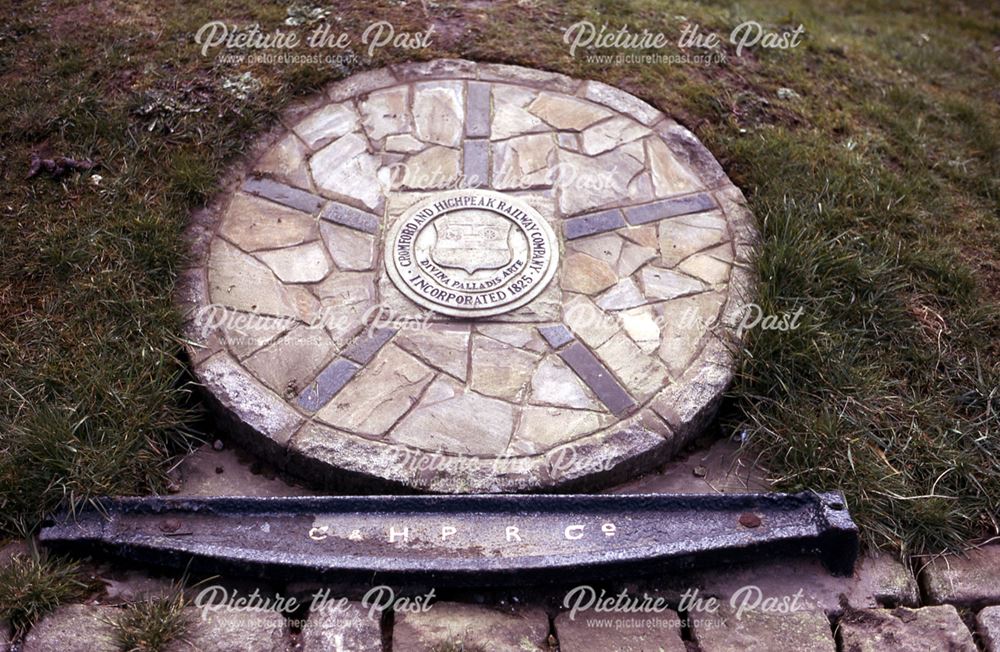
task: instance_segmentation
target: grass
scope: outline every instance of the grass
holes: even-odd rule
[[[428,10],[439,26],[433,47],[417,57],[456,56],[537,66],[617,84],[664,108],[697,133],[748,196],[763,233],[759,303],[767,314],[803,310],[802,327],[792,332],[752,331],[724,423],[745,432],[782,489],[844,490],[869,543],[912,553],[954,548],[996,532],[1000,490],[996,435],[1000,430],[1000,266],[1000,110],[997,103],[1000,69],[995,51],[1000,9],[987,3],[724,1],[706,2],[536,0],[472,5],[441,1]],[[222,170],[288,103],[351,70],[319,65],[225,65],[201,57],[191,37],[202,23],[220,18],[274,28],[286,17],[286,5],[215,0],[195,6],[175,1],[146,6],[121,2],[24,4],[0,0],[0,143],[0,478],[0,532],[31,533],[44,513],[60,504],[102,494],[143,493],[161,489],[171,457],[185,450],[196,420],[177,340],[178,324],[168,298],[185,253],[180,235],[190,211],[214,191]],[[686,21],[723,36],[743,20],[757,20],[771,29],[807,28],[803,44],[794,50],[755,50],[713,66],[601,64],[570,56],[561,31],[580,19],[677,36]],[[358,35],[375,17],[391,19],[399,31],[426,28],[420,3],[385,2],[337,4],[338,28]],[[97,159],[97,169],[56,180],[22,178],[31,152]],[[246,71],[261,84],[244,100],[225,90]],[[385,50],[359,67],[374,67],[415,53]]]
[[[167,649],[170,643],[183,640],[190,628],[190,616],[184,611],[185,603],[182,590],[178,587],[172,596],[127,605],[121,615],[116,618],[113,624],[115,629],[117,646],[124,652],[160,652]]]
[[[0,569],[0,620],[9,622],[17,638],[23,635],[36,620],[55,609],[60,604],[82,599],[94,589],[81,572],[77,563],[59,558],[18,554],[12,556]]]

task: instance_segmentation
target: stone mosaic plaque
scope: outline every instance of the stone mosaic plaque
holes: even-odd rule
[[[194,371],[232,435],[279,466],[321,484],[446,492],[491,492],[590,487],[618,481],[666,460],[705,427],[732,375],[730,354],[753,285],[750,267],[757,233],[743,196],[693,134],[655,108],[612,86],[513,66],[443,60],[404,64],[348,77],[290,110],[227,180],[228,189],[195,215],[188,233],[194,265],[183,272],[177,300],[186,317],[185,334]]]

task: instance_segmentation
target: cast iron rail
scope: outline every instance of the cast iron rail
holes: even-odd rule
[[[213,573],[228,572],[275,577],[410,580],[476,585],[592,579],[660,571],[670,564],[690,565],[795,553],[818,553],[831,573],[850,574],[858,552],[858,533],[841,494],[830,493],[712,495],[513,495],[278,497],[178,497],[104,498],[74,513],[61,513],[39,533],[42,541],[51,546],[87,547],[138,561]]]

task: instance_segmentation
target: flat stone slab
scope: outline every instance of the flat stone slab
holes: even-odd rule
[[[840,620],[838,630],[844,652],[882,652],[889,649],[895,652],[923,652],[927,650],[947,650],[951,652],[976,652],[976,646],[971,633],[965,625],[955,607],[947,605],[916,609],[900,608],[889,610],[864,610],[849,612]]]
[[[434,603],[427,611],[420,613],[409,613],[397,614],[393,630],[392,645],[393,652],[425,652],[429,650],[515,650],[527,652],[548,650],[549,623],[546,613],[538,608],[529,608],[512,611],[503,611],[485,607],[456,603]]]
[[[23,652],[51,652],[55,650],[62,652],[119,652],[113,621],[122,613],[119,608],[85,605],[66,605],[43,617],[28,633],[21,648]]]
[[[324,606],[324,608],[311,611],[301,634],[301,652],[325,652],[342,650],[356,652],[381,652],[382,648],[380,616],[379,611],[372,615],[360,603],[352,602],[343,607],[338,603]]]
[[[768,652],[777,648],[807,652],[836,652],[837,648],[827,616],[822,611],[802,610],[785,613],[765,612],[761,610],[740,611],[724,608],[715,613],[696,613],[690,615],[690,622],[695,640],[703,652],[736,652],[753,651]]]
[[[363,485],[452,492],[590,488],[648,470],[692,440],[711,416],[732,376],[727,352],[742,312],[752,278],[745,260],[756,244],[756,229],[739,192],[696,138],[652,106],[611,86],[523,68],[444,60],[393,66],[338,81],[255,148],[257,158],[236,169],[237,182],[199,213],[194,261],[178,294],[194,369],[235,439],[281,468],[324,486]],[[553,471],[568,449],[576,453],[574,466]],[[594,463],[600,453],[614,460],[613,474]],[[463,460],[427,472],[438,456]]]
[[[890,555],[874,555],[870,553],[859,557],[852,575],[845,577],[831,575],[815,558],[793,555],[777,560],[766,559],[753,563],[743,563],[691,572],[679,577],[671,576],[660,581],[649,583],[649,592],[661,595],[674,602],[680,600],[684,592],[696,588],[700,597],[717,599],[723,602],[738,601],[760,597],[792,600],[798,594],[796,602],[801,608],[825,613],[830,617],[837,617],[847,608],[860,609],[919,605],[919,595],[915,579],[906,566]]]
[[[977,632],[984,648],[989,652],[1000,652],[1000,607],[989,607],[982,609],[976,616]]]
[[[952,604],[963,607],[978,608],[989,605],[1000,605],[1000,545],[990,545],[969,551],[966,555],[948,555],[933,558],[921,571],[920,579],[926,595],[930,604]]]
[[[593,650],[614,650],[618,652],[686,652],[687,648],[681,634],[681,620],[675,612],[668,610],[661,613],[645,614],[597,614],[589,611],[573,614],[566,612],[559,614],[555,619],[555,629],[559,644],[560,652],[589,652]]]
[[[191,650],[202,652],[283,652],[291,650],[291,637],[286,619],[279,613],[262,609],[239,611],[205,611],[195,608],[187,609],[190,626],[188,633],[180,640],[176,640],[167,647],[167,652],[187,652]]]

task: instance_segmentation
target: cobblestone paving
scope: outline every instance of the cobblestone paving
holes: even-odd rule
[[[286,618],[271,611],[232,612],[189,609],[191,632],[168,647],[170,651],[230,652],[251,650],[362,651],[495,650],[499,651],[554,650],[573,652],[666,650],[706,652],[800,650],[859,652],[950,650],[967,652],[1000,650],[1000,588],[983,580],[977,591],[986,605],[977,611],[959,610],[953,605],[931,605],[927,594],[916,591],[917,581],[907,566],[892,558],[864,556],[850,578],[833,578],[811,559],[799,558],[743,564],[738,568],[722,567],[606,587],[608,595],[648,596],[664,600],[655,611],[571,610],[563,603],[564,589],[516,589],[499,599],[470,591],[466,600],[479,596],[476,604],[442,599],[424,611],[404,607],[392,615],[369,611],[355,595],[340,609],[327,608]],[[106,594],[87,604],[62,606],[39,621],[23,640],[23,652],[117,650],[113,626],[121,614],[122,597],[152,596],[170,591],[169,583],[134,571],[109,584]],[[305,589],[289,586],[260,588],[267,595],[312,595],[319,585]],[[223,581],[247,595],[254,583]],[[423,595],[425,588],[396,591],[397,597]],[[0,650],[4,650],[6,629],[0,627]],[[758,598],[780,605],[768,611]],[[340,589],[331,588],[331,595],[338,599]]]
[[[353,76],[289,112],[280,127],[260,143],[252,166],[232,174],[230,190],[196,215],[188,235],[197,265],[185,273],[179,299],[190,312],[187,334],[196,373],[251,449],[324,483],[348,477],[437,491],[503,491],[609,482],[663,461],[699,432],[731,377],[728,343],[752,283],[748,269],[755,233],[741,194],[693,135],[644,102],[610,86],[517,67],[444,60],[399,66]],[[473,321],[429,313],[397,289],[385,270],[385,235],[409,208],[439,191],[463,187],[496,190],[525,202],[548,221],[560,241],[558,275],[533,301],[509,312]],[[384,323],[368,328],[378,306]]]

